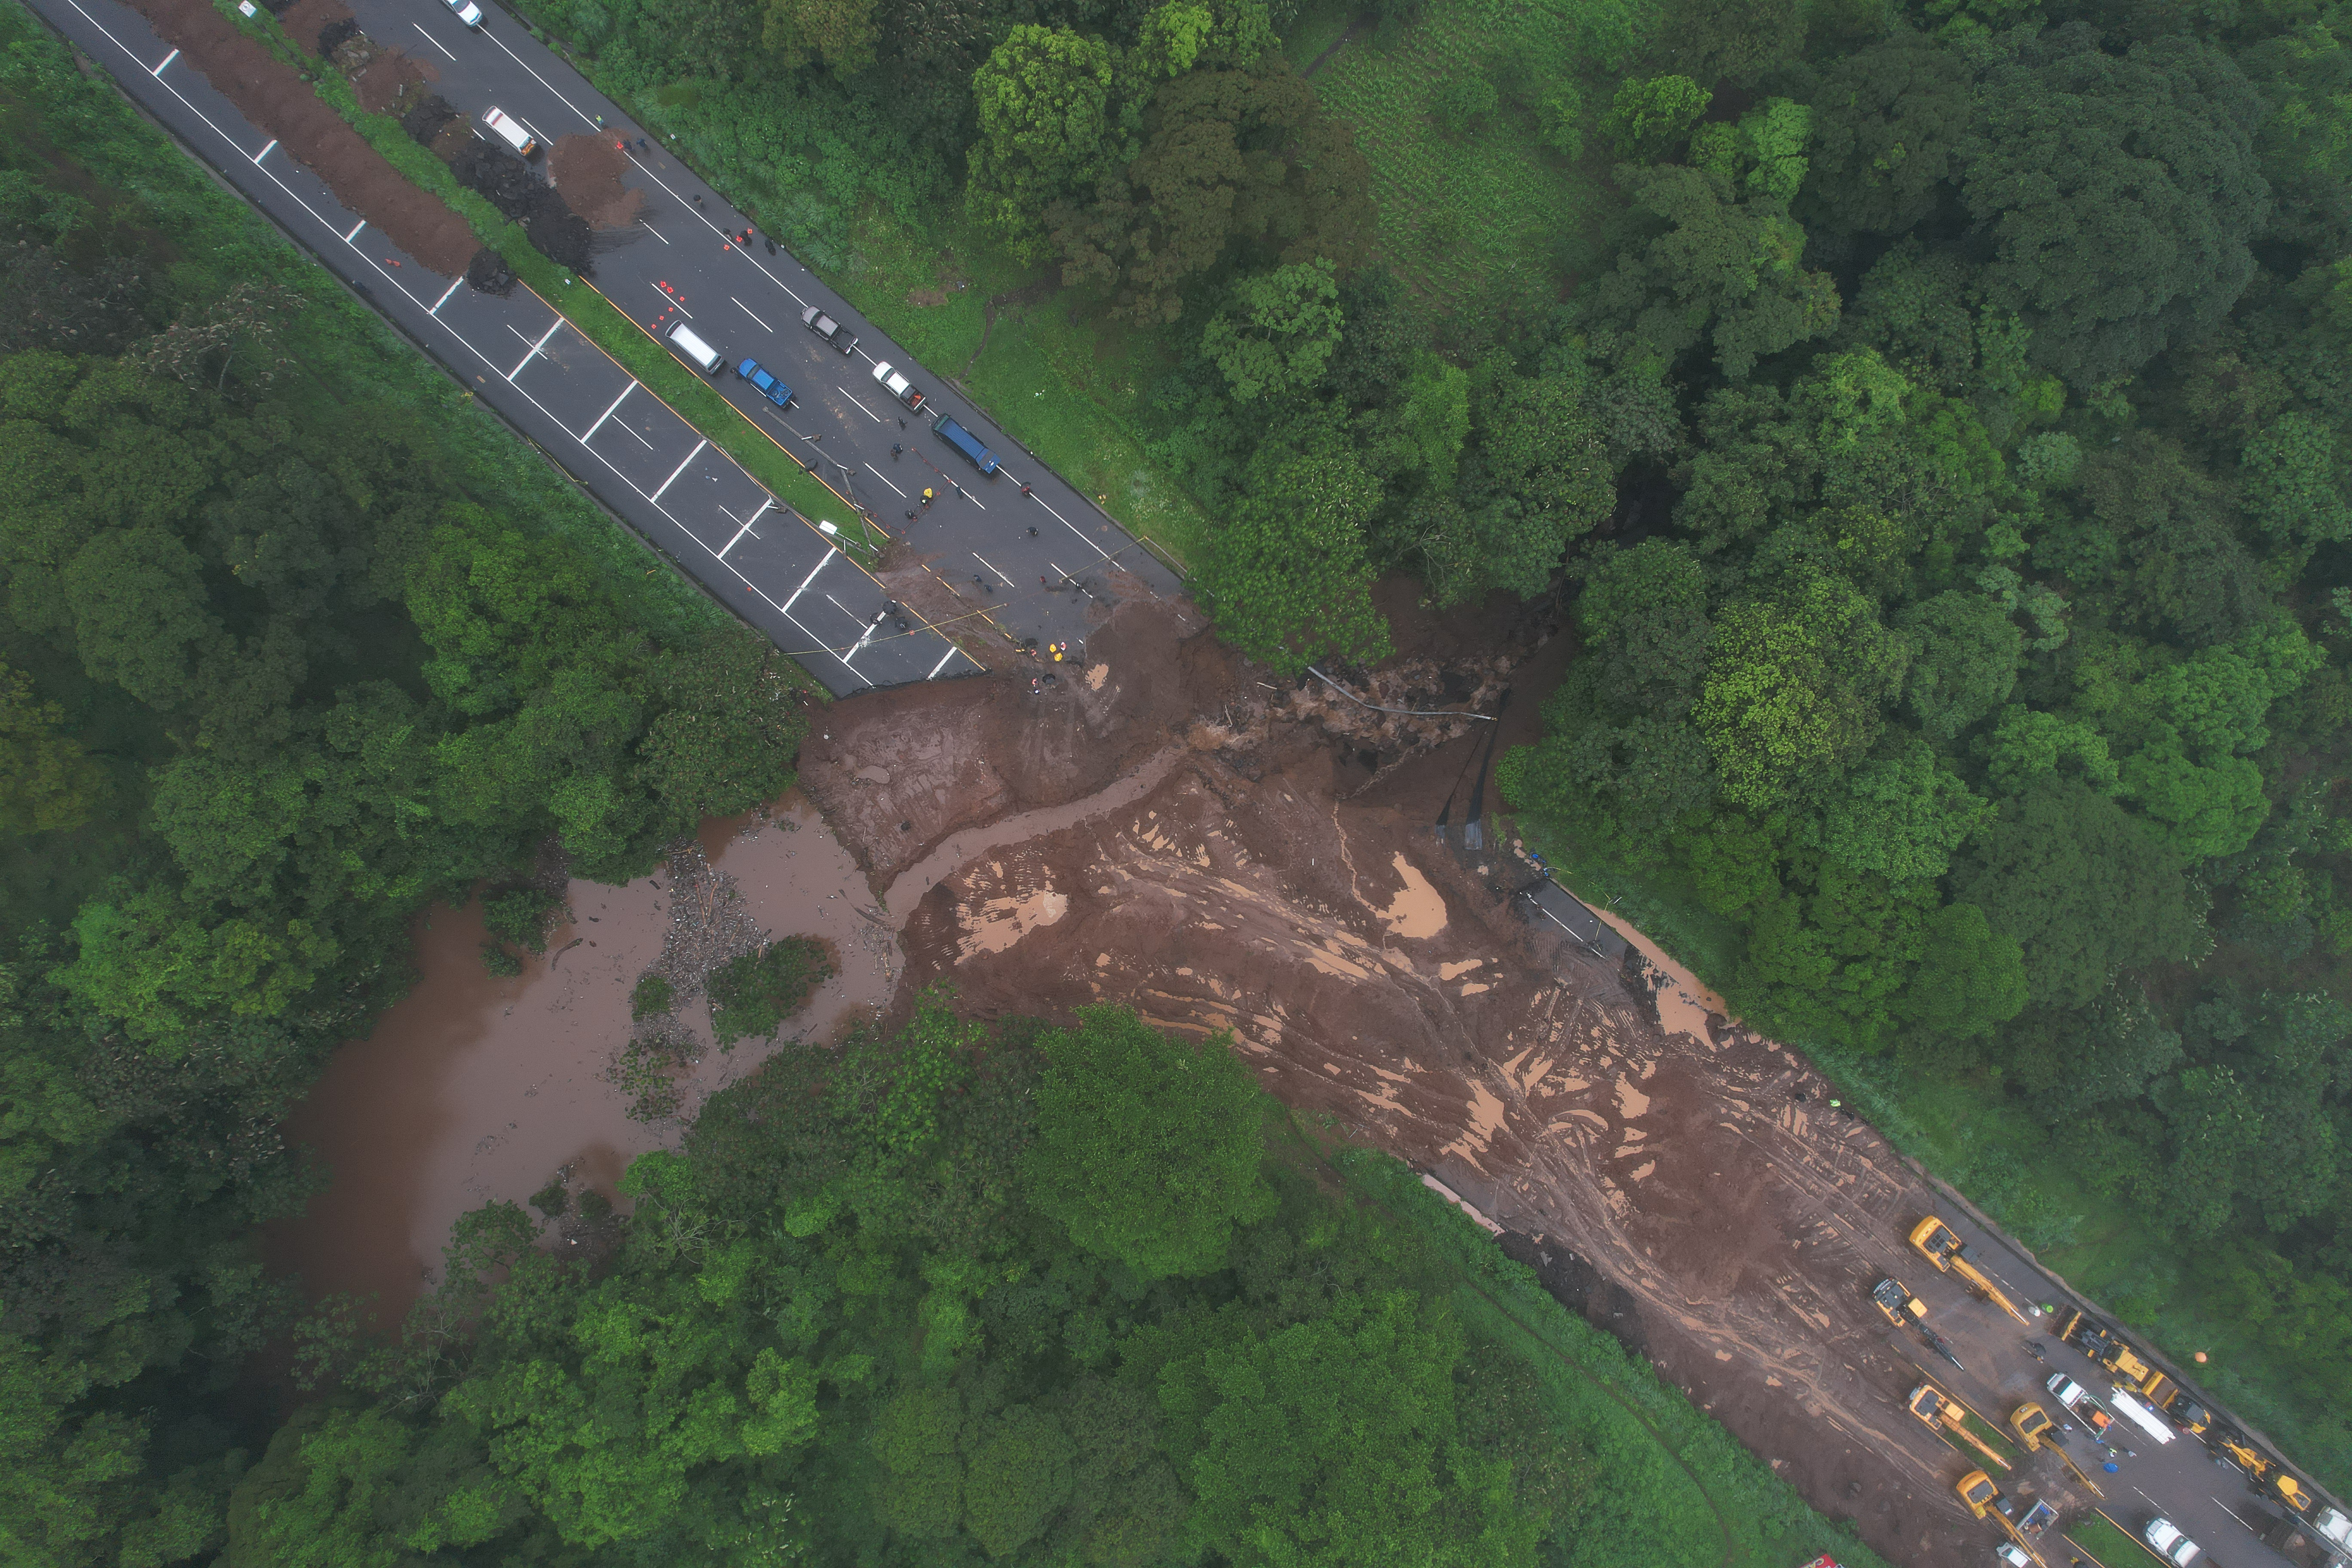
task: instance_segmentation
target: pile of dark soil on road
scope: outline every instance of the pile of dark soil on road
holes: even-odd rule
[[[426,268],[445,277],[457,277],[480,245],[467,223],[436,196],[420,188],[395,169],[332,109],[294,68],[237,29],[209,0],[133,0],[135,8],[254,124],[285,146],[324,180],[339,199]]]
[[[536,247],[556,263],[581,274],[588,271],[592,258],[591,233],[588,222],[572,210],[554,189],[541,182],[524,161],[502,149],[478,139],[460,151],[449,166],[459,181],[485,196],[503,214],[523,227]]]
[[[332,58],[352,83],[362,107],[370,112],[399,115],[403,104],[437,78],[437,70],[428,63],[414,59],[396,47],[385,47],[360,34],[339,47]]]
[[[466,269],[465,278],[467,284],[478,291],[501,297],[510,293],[518,281],[518,276],[499,252],[486,246],[478,252]]]
[[[398,116],[404,131],[414,140],[429,148],[447,127],[464,118],[455,107],[436,93],[411,93],[404,100]]]
[[[583,133],[562,138],[550,149],[549,168],[551,181],[569,208],[598,230],[614,231],[627,229],[636,223],[646,205],[645,192],[623,185],[622,177],[630,166],[625,152],[602,133]]]

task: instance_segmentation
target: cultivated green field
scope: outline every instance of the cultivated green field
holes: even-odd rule
[[[1347,42],[1312,78],[1324,106],[1352,124],[1373,173],[1382,251],[1397,272],[1435,301],[1456,306],[1476,300],[1549,301],[1564,296],[1564,283],[1593,264],[1591,216],[1600,209],[1605,155],[1571,162],[1540,142],[1533,105],[1549,84],[1564,78],[1580,81],[1590,118],[1606,105],[1610,68],[1624,62],[1650,24],[1650,8],[1635,0],[1585,0],[1574,5],[1518,4],[1514,0],[1435,0],[1388,45],[1368,31]],[[1430,95],[1450,79],[1483,74],[1497,87],[1503,102],[1476,130],[1451,136],[1432,119]],[[1317,11],[1307,17],[1311,37],[1322,37],[1332,14]]]

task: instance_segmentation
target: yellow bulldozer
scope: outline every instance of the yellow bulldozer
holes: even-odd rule
[[[2077,1310],[2063,1318],[2059,1339],[2076,1346],[2099,1365],[2114,1373],[2119,1383],[2193,1436],[2202,1436],[2211,1424],[2210,1413],[2163,1372],[2150,1365],[2115,1329]]]
[[[2057,1424],[2038,1403],[2028,1401],[2011,1414],[2010,1424],[2023,1443],[2028,1452],[2040,1452],[2046,1447],[2094,1497],[2104,1497],[2103,1489],[2064,1447],[2053,1429]]]
[[[1939,1270],[1958,1276],[1973,1291],[2000,1308],[2019,1322],[2031,1328],[2031,1320],[1997,1288],[1974,1260],[1972,1251],[1944,1221],[1931,1215],[1919,1221],[1909,1235],[1910,1243]]]

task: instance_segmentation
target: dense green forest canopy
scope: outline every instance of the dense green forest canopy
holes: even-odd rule
[[[1604,189],[1549,296],[1516,287],[1439,310],[1384,264],[1367,150],[1266,43],[1312,21],[1290,5],[771,0],[772,36],[859,37],[857,50],[697,55],[639,0],[532,0],[654,116],[724,154],[773,145],[811,160],[809,179],[776,181],[778,217],[846,267],[858,203],[924,233],[950,208],[1080,296],[1152,390],[1139,413],[1151,454],[1216,520],[1195,580],[1228,638],[1280,668],[1372,659],[1388,647],[1369,584],[1402,569],[1440,605],[1568,584],[1583,644],[1538,744],[1505,763],[1506,794],[1585,866],[1638,882],[1742,1012],[1792,1040],[2021,1108],[2081,1182],[2185,1246],[2129,1294],[2146,1315],[2193,1286],[2207,1321],[2257,1324],[2280,1358],[2268,1391],[2223,1384],[2337,1480],[2350,1480],[2352,1163],[2338,1158],[2347,1116],[2352,829],[2340,792],[2352,619],[2352,11],[2320,0],[1716,2],[1569,7],[1546,49],[1491,58],[1430,89],[1424,135],[1442,161],[1502,117]],[[1486,25],[1482,7],[1381,0],[1366,47],[1389,47],[1419,17]],[[830,114],[906,137],[882,175],[817,125]],[[754,37],[731,0],[695,0],[696,26]]]
[[[165,1563],[216,1547],[243,1435],[222,1400],[253,1352],[288,1330],[300,1296],[257,1262],[256,1224],[297,1212],[318,1177],[284,1142],[278,1125],[327,1055],[406,985],[406,921],[429,901],[528,873],[549,842],[593,876],[631,875],[706,816],[763,802],[788,784],[802,723],[797,686],[774,651],[683,591],[542,465],[136,120],[12,7],[0,20],[0,284],[12,304],[0,353],[0,1552],[17,1562]]]
[[[969,1026],[932,1003],[899,1036],[859,1037],[840,1053],[794,1048],[706,1108],[679,1153],[641,1156],[626,1179],[636,1209],[614,1258],[596,1267],[537,1247],[535,1224],[511,1205],[470,1215],[452,1249],[450,1281],[420,1317],[479,1324],[460,1346],[420,1331],[395,1351],[336,1348],[346,1397],[311,1405],[281,1431],[235,1495],[226,1563],[396,1562],[477,1549],[484,1561],[654,1561],[688,1552],[726,1562],[1163,1563],[1216,1554],[1239,1564],[1533,1563],[1538,1542],[1578,1527],[1638,1543],[1644,1520],[1595,1486],[1595,1456],[1550,1423],[1524,1369],[1473,1373],[1477,1352],[1444,1299],[1444,1269],[1406,1233],[1326,1191],[1308,1146],[1264,1135],[1270,1106],[1223,1039],[1180,1045],[1117,1009],[1085,1010],[1072,1029]],[[1095,1162],[1106,1136],[1122,1136],[1151,1157]]]
[[[1741,1012],[1799,1043],[2021,1110],[2083,1181],[2184,1245],[2148,1256],[2126,1310],[2156,1320],[2187,1287],[2286,1358],[2215,1380],[2330,1480],[2352,1483],[2351,1129],[2352,837],[2340,784],[2352,679],[2352,12],[2317,0],[1682,0],[1575,6],[1549,52],[1498,55],[1433,86],[1425,132],[1451,149],[1507,118],[1600,194],[1549,279],[1439,304],[1390,268],[1371,157],[1277,46],[1307,22],[1296,0],[525,0],[619,94],[770,204],[761,218],[814,266],[850,270],[868,220],[1001,248],[1068,292],[1148,387],[1139,437],[1216,524],[1194,578],[1228,638],[1282,670],[1382,653],[1375,576],[1409,572],[1439,605],[1569,590],[1582,642],[1539,743],[1504,763],[1509,799],[1586,866],[1639,880]],[[1415,1247],[1322,1191],[1229,1065],[1115,1016],[977,1031],[938,1008],[836,1058],[789,1057],[630,1177],[639,1211],[588,1270],[544,1256],[516,1209],[470,1220],[442,1296],[391,1346],[306,1331],[336,1390],[264,1445],[225,1394],[298,1311],[251,1242],[317,1181],[275,1131],[325,1056],[401,989],[404,921],[430,900],[518,885],[549,845],[593,877],[642,869],[674,834],[782,788],[802,726],[774,655],[688,595],[8,11],[0,59],[0,1524],[11,1552],[67,1563],[631,1560],[808,1551],[829,1561],[1583,1562],[1654,1553],[1612,1479],[1628,1460],[1552,1426],[1527,1388],[1465,1392],[1482,1359]],[[1373,0],[1370,48],[1465,0]],[[746,977],[741,1004],[772,1011],[801,973]],[[529,944],[544,905],[514,892],[508,937]]]

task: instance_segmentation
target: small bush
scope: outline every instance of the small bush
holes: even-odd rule
[[[556,1219],[567,1212],[570,1206],[570,1194],[561,1177],[552,1179],[541,1189],[530,1197],[529,1204],[549,1220]]]
[[[1536,103],[1540,142],[1570,159],[1580,158],[1584,149],[1582,124],[1583,104],[1581,92],[1574,83],[1563,81],[1549,86]]]
[[[723,1047],[747,1037],[771,1038],[784,1021],[799,1010],[814,988],[834,973],[822,943],[813,937],[798,936],[782,939],[755,952],[744,953],[711,973],[708,983],[715,1038]]]
[[[692,1063],[697,1044],[690,1036],[660,1032],[630,1038],[616,1054],[603,1077],[632,1099],[626,1115],[632,1120],[648,1122],[677,1115],[683,1107],[683,1097],[673,1076]]]
[[[1494,84],[1481,74],[1455,78],[1439,87],[1432,97],[1432,110],[1439,124],[1453,135],[1467,134],[1498,106],[1499,97]]]
[[[485,942],[481,947],[481,955],[486,970],[495,977],[513,977],[520,974],[523,967],[520,958],[499,942]]]
[[[544,952],[551,917],[562,902],[554,895],[538,888],[525,887],[484,899],[484,924],[492,936],[536,952]]]
[[[631,1012],[633,1020],[640,1021],[672,1012],[675,998],[675,989],[667,980],[656,974],[647,973],[637,982],[631,994]]]

